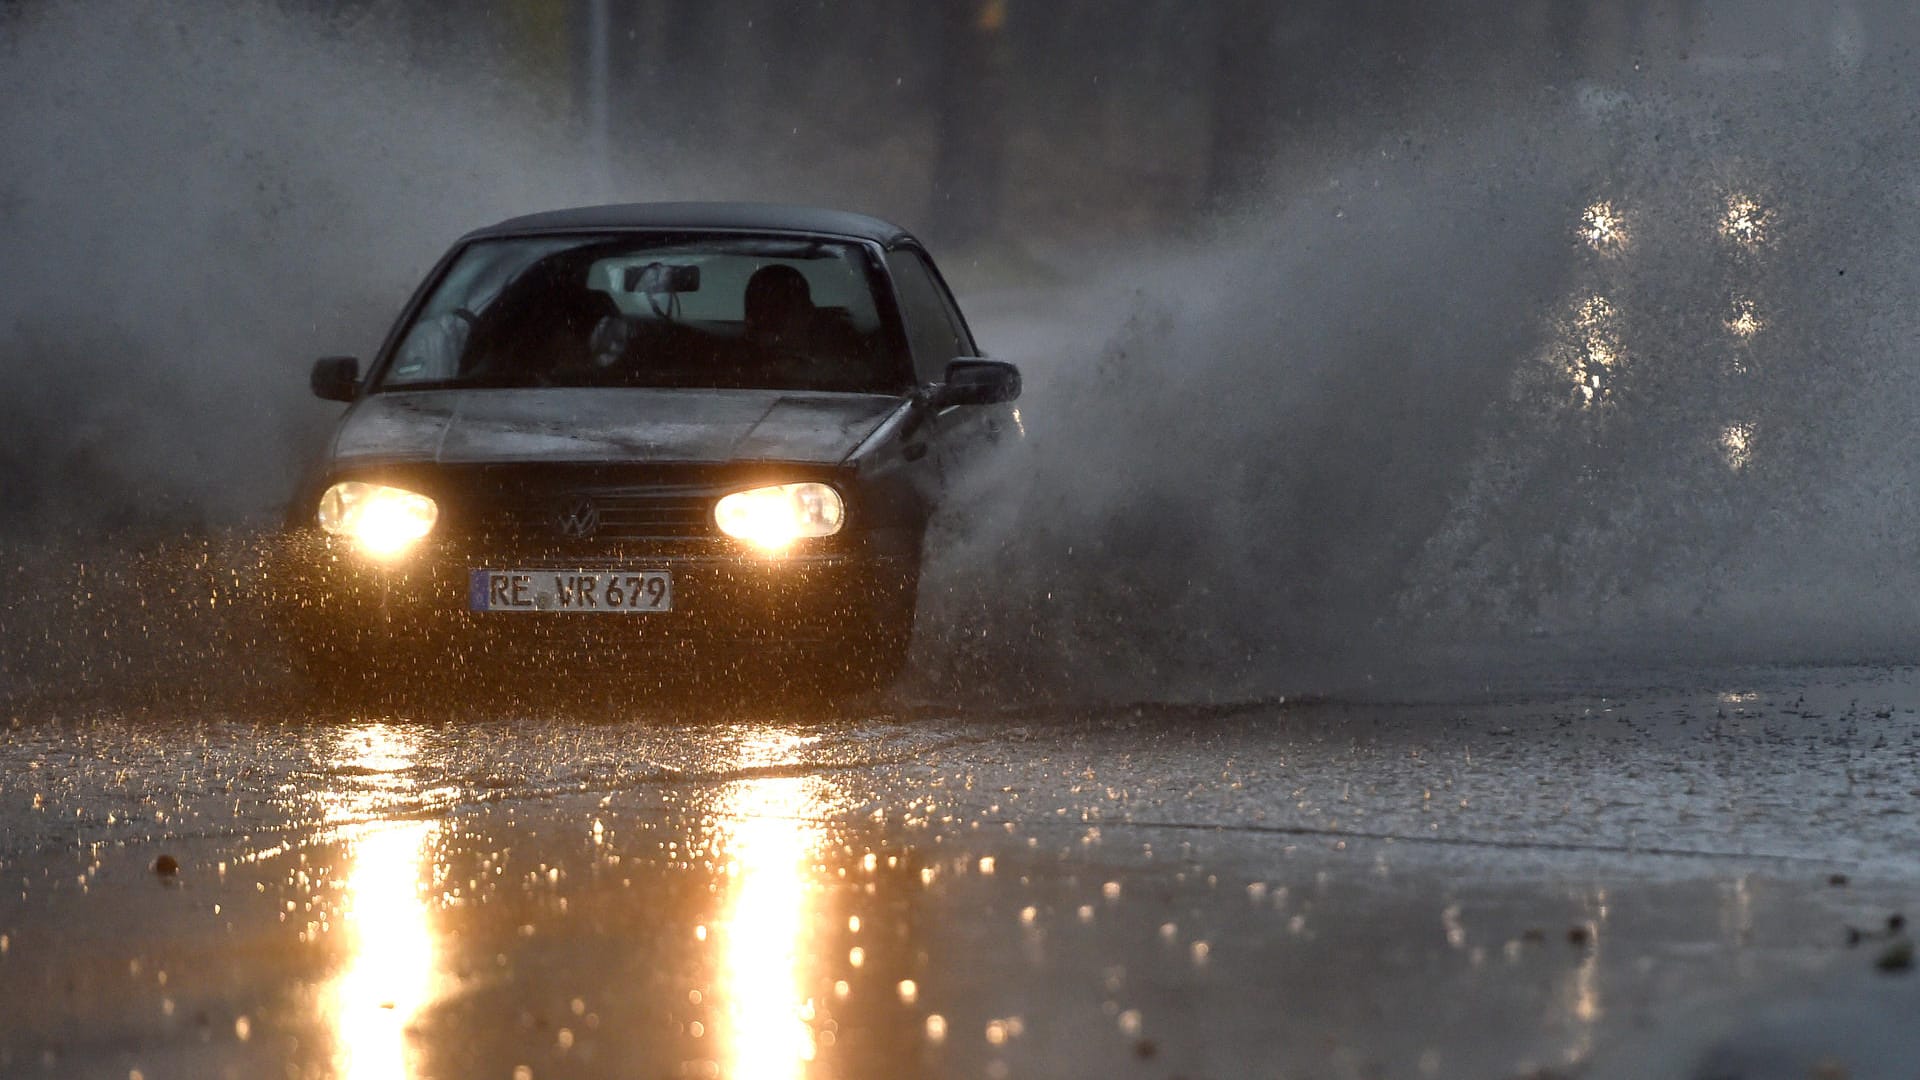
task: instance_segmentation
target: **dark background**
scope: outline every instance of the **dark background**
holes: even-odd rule
[[[1910,53],[1914,23],[1899,4],[1764,4],[1683,0],[1632,0],[1587,4],[1550,0],[1441,4],[1409,0],[945,0],[937,3],[654,0],[451,0],[441,4],[307,3],[308,11],[342,29],[376,26],[403,39],[409,56],[427,65],[455,56],[481,64],[563,115],[593,152],[604,142],[614,185],[672,163],[720,168],[719,186],[750,195],[775,187],[800,199],[857,198],[951,246],[1007,237],[1096,237],[1185,228],[1252,195],[1277,196],[1327,158],[1438,115],[1462,119],[1544,95],[1573,95],[1588,81],[1643,86],[1678,75],[1737,84],[1835,59],[1857,69],[1898,62]]]

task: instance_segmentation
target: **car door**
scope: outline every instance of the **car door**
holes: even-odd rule
[[[889,250],[886,256],[911,351],[916,381],[923,386],[943,382],[947,365],[955,358],[977,356],[979,351],[949,291],[928,257],[919,248],[908,245]],[[1011,411],[1005,406],[976,406],[945,407],[927,421],[942,475],[949,479],[969,460],[1004,436]]]

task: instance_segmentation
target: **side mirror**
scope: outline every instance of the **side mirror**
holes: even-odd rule
[[[1022,387],[1021,375],[1013,364],[1002,361],[964,357],[953,360],[946,369],[944,382],[932,390],[931,403],[937,408],[961,405],[985,405],[1011,402],[1019,397]]]
[[[310,377],[310,387],[315,396],[323,400],[349,402],[357,399],[359,388],[359,360],[350,356],[323,357],[315,362]]]

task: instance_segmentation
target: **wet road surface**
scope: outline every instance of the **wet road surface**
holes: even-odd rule
[[[1900,970],[1906,911],[1920,892],[1920,674],[1883,668],[1701,672],[1607,695],[1504,691],[1421,699],[992,711],[910,703],[796,720],[751,711],[411,707],[370,718],[229,707],[64,707],[13,715],[0,748],[0,1075],[94,1077],[1123,1077],[1912,1076],[1920,977]]]

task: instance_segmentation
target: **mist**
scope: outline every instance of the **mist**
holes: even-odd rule
[[[1023,404],[1030,438],[982,482],[948,539],[951,617],[986,668],[1002,674],[1030,665],[1034,684],[1058,686],[1061,671],[1128,694],[1281,692],[1322,677],[1331,664],[1347,679],[1384,645],[1379,630],[1422,547],[1460,494],[1488,402],[1501,396],[1520,358],[1541,347],[1548,329],[1534,314],[1554,299],[1569,239],[1560,225],[1578,195],[1571,176],[1546,148],[1513,135],[1511,125],[1491,122],[1451,133],[1445,145],[1400,146],[1338,169],[1313,190],[1290,192],[1281,210],[1259,205],[1220,220],[1200,242],[1131,253],[1122,271],[1090,273],[1061,308],[1005,328],[1009,354],[1042,374]]]
[[[1647,660],[1690,654],[1785,660],[1898,653],[1914,631],[1914,370],[1915,142],[1893,45],[1915,29],[1892,7],[1862,6],[1789,50],[1770,44],[1820,20],[1799,5],[1707,5],[1609,50],[1518,56],[1465,16],[1379,26],[1322,12],[1270,31],[1269,51],[1223,58],[1248,137],[1210,152],[1180,124],[1214,93],[1176,72],[1209,63],[1218,26],[1151,5],[1164,53],[1125,79],[1061,90],[1054,117],[1002,104],[1015,154],[986,176],[996,195],[934,175],[941,114],[898,99],[939,81],[905,62],[942,41],[859,4],[838,16],[871,63],[792,78],[831,97],[797,97],[761,73],[701,106],[685,86],[656,83],[605,151],[583,129],[576,86],[517,61],[459,35],[423,42],[393,6],[235,3],[193,7],[15,4],[0,24],[0,366],[16,391],[0,400],[0,539],[24,585],[0,609],[8,673],[115,670],[134,683],[185,654],[202,663],[271,636],[244,610],[258,548],[337,409],[306,397],[305,365],[323,353],[372,354],[407,292],[460,232],[519,212],[593,202],[695,197],[825,202],[884,214],[931,237],[986,350],[1023,366],[1025,439],[973,478],[932,539],[916,656],[921,690],[1139,698],[1298,693],[1508,652]],[[1337,30],[1412,56],[1388,77],[1347,74],[1305,97],[1316,33]],[[140,612],[46,617],[89,588],[59,568],[84,563],[141,599]],[[1262,65],[1282,64],[1297,107],[1275,108]],[[1090,160],[1114,178],[1080,197],[1064,194]],[[1117,32],[1088,48],[1102,58],[1141,48]],[[748,35],[750,20],[714,19],[705,32]],[[895,123],[857,132],[862,103]],[[1597,14],[1576,30],[1625,34]]]
[[[529,206],[600,200],[607,194],[566,131],[554,129],[497,82],[401,54],[371,25],[334,25],[265,4],[202,5],[120,4],[107,11],[64,5],[26,5],[6,20],[0,136],[7,146],[0,200],[0,362],[29,389],[0,404],[0,470],[10,491],[4,524],[33,531],[148,525],[217,527],[270,521],[334,411],[304,396],[304,366],[323,353],[371,354],[412,287],[455,235]]]

